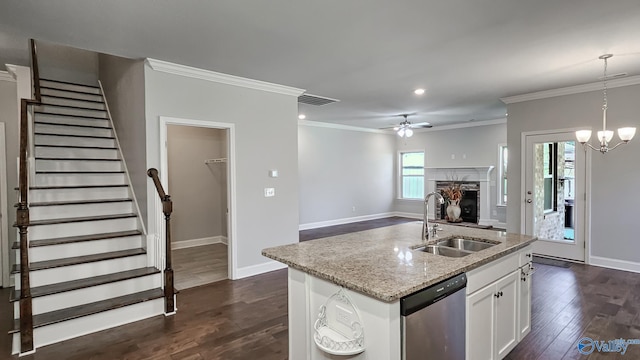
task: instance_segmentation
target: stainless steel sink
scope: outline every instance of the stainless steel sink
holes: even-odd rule
[[[474,252],[486,249],[495,245],[491,243],[461,238],[451,238],[435,243],[439,246],[452,248],[460,250],[465,250],[469,251]]]
[[[420,247],[415,250],[431,253],[436,255],[440,255],[448,257],[463,257],[471,254],[473,252],[443,246],[431,245],[427,245],[429,246]]]

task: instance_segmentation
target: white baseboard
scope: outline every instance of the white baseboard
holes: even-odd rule
[[[234,280],[240,279],[273,271],[282,269],[287,267],[287,265],[273,260],[263,263],[240,268],[237,269],[236,273],[236,277]]]
[[[638,273],[640,273],[640,262],[635,262],[623,260],[609,258],[596,256],[589,256],[589,265],[597,266],[602,267],[620,270]]]
[[[216,236],[203,238],[186,240],[176,241],[172,242],[171,246],[173,250],[181,249],[213,244],[220,243],[227,245],[228,243],[227,237],[219,235],[221,236]]]
[[[423,214],[419,213],[398,212],[397,212],[394,212],[392,216],[402,217],[406,218],[410,218],[418,220],[422,220],[423,218]],[[429,218],[432,219],[432,217]]]
[[[299,224],[299,230],[306,230],[324,227],[329,226],[339,225],[357,222],[363,221],[380,219],[395,216],[399,216],[392,212],[383,213],[367,215],[348,218],[337,219],[325,221],[303,224]]]

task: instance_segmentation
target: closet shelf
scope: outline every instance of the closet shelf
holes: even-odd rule
[[[205,160],[205,164],[218,163],[225,163],[227,162],[227,158],[216,158],[212,159],[207,159]]]

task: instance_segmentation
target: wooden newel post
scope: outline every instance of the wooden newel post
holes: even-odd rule
[[[20,274],[21,286],[19,303],[20,311],[20,331],[21,345],[20,352],[25,353],[33,350],[33,328],[32,305],[32,300],[30,291],[29,264],[27,230],[29,223],[29,210],[27,204],[22,202],[18,206],[16,223],[19,229],[20,241]]]
[[[165,217],[166,235],[165,248],[166,246],[166,266],[164,271],[165,281],[165,287],[164,291],[165,297],[165,313],[172,313],[175,311],[174,296],[174,276],[172,266],[171,243],[171,236],[170,219],[172,211],[172,202],[169,195],[165,195],[162,200],[163,208],[163,212]]]
[[[165,248],[166,252],[165,255],[166,265],[164,271],[164,281],[165,313],[167,314],[175,312],[174,295],[174,276],[172,267],[171,246],[171,236],[170,219],[172,211],[172,202],[169,195],[165,193],[158,177],[158,171],[154,167],[147,170],[147,174],[153,181],[162,203],[163,212],[165,217],[166,235]]]

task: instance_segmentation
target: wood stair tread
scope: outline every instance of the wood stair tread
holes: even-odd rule
[[[37,114],[50,115],[57,116],[81,118],[93,119],[108,120],[107,118],[103,117],[96,116],[92,116],[73,114],[67,114],[51,112],[39,110],[35,110],[34,113]]]
[[[59,245],[70,243],[98,240],[108,239],[112,238],[136,236],[142,235],[142,232],[138,230],[131,230],[127,231],[124,231],[105,233],[86,235],[76,236],[57,238],[34,240],[29,240],[29,248],[44,246]],[[12,249],[19,249],[19,242],[17,241],[12,244]]]
[[[57,87],[53,87],[44,85],[41,85],[40,88],[42,89],[59,91],[76,93],[83,94],[99,96],[101,96],[101,94],[97,94],[93,92],[84,91],[67,89]],[[42,94],[42,96],[50,96],[52,95],[48,95]],[[86,86],[84,85],[79,85],[82,86]]]
[[[102,203],[125,202],[129,202],[134,201],[130,198],[117,198],[113,199],[104,199],[88,200],[66,201],[41,202],[33,202],[29,204],[30,207],[45,206],[73,205],[96,204]]]
[[[69,105],[57,104],[41,101],[41,103],[35,106],[59,107],[60,108],[74,109],[92,111],[102,112],[106,112],[106,110],[102,109],[98,109],[87,107]]]
[[[31,288],[31,298],[39,297],[70,291],[111,283],[160,273],[160,270],[154,267],[147,267],[115,273],[81,279]],[[10,303],[19,300],[21,294],[20,290],[12,290],[10,296]]]
[[[117,150],[117,147],[109,147],[89,146],[68,145],[63,145],[43,144],[36,144],[33,146],[38,147],[48,147],[63,148],[67,148],[88,149],[92,149],[111,150]]]
[[[79,222],[96,221],[118,219],[129,218],[138,216],[134,213],[128,213],[124,214],[120,214],[104,215],[81,217],[70,218],[52,219],[40,220],[30,221],[29,226],[49,225],[56,224],[70,223]]]
[[[32,262],[29,267],[30,271],[42,270],[52,268],[68,266],[113,259],[146,254],[145,250],[141,248],[133,249],[102,253],[76,257],[51,260],[36,262]],[[20,264],[14,264],[11,272],[12,274],[19,273],[20,268]]]
[[[45,81],[59,83],[65,84],[78,86],[91,88],[100,89],[100,87],[96,85],[90,85],[78,83],[71,82],[60,80],[51,79],[45,78],[40,77],[39,80],[41,81]]]
[[[28,188],[31,190],[57,190],[71,189],[94,188],[101,188],[124,187],[128,187],[128,184],[105,184],[103,185],[72,185],[50,186],[35,186]],[[17,187],[13,190],[20,190]]]
[[[106,311],[116,309],[135,304],[160,298],[164,296],[162,289],[158,288],[132,294],[109,299],[101,301],[46,313],[33,316],[33,324],[34,328],[40,327],[95,314]],[[19,319],[15,319],[13,328],[9,333],[15,333],[19,331]]]
[[[114,137],[112,136],[105,136],[87,135],[67,134],[47,133],[41,133],[37,132],[33,135],[48,136],[69,137],[87,138],[104,139],[114,139]]]
[[[105,103],[101,100],[96,100],[77,98],[69,97],[57,95],[44,94],[40,95],[43,97],[60,99],[78,101],[82,101],[94,103],[102,104]],[[98,96],[100,95],[96,94],[94,95]],[[60,89],[55,89],[58,90],[62,90]]]
[[[80,124],[68,124],[51,122],[43,121],[34,121],[35,124],[47,125],[56,126],[73,127],[86,128],[107,129],[111,129],[111,127],[109,126],[86,125]]]
[[[42,160],[63,161],[121,161],[121,159],[113,158],[95,158],[85,157],[81,158],[63,157],[35,157],[36,160]]]
[[[46,171],[36,171],[36,174],[113,174],[124,173],[126,172],[122,170],[110,171],[68,171],[48,170]]]

